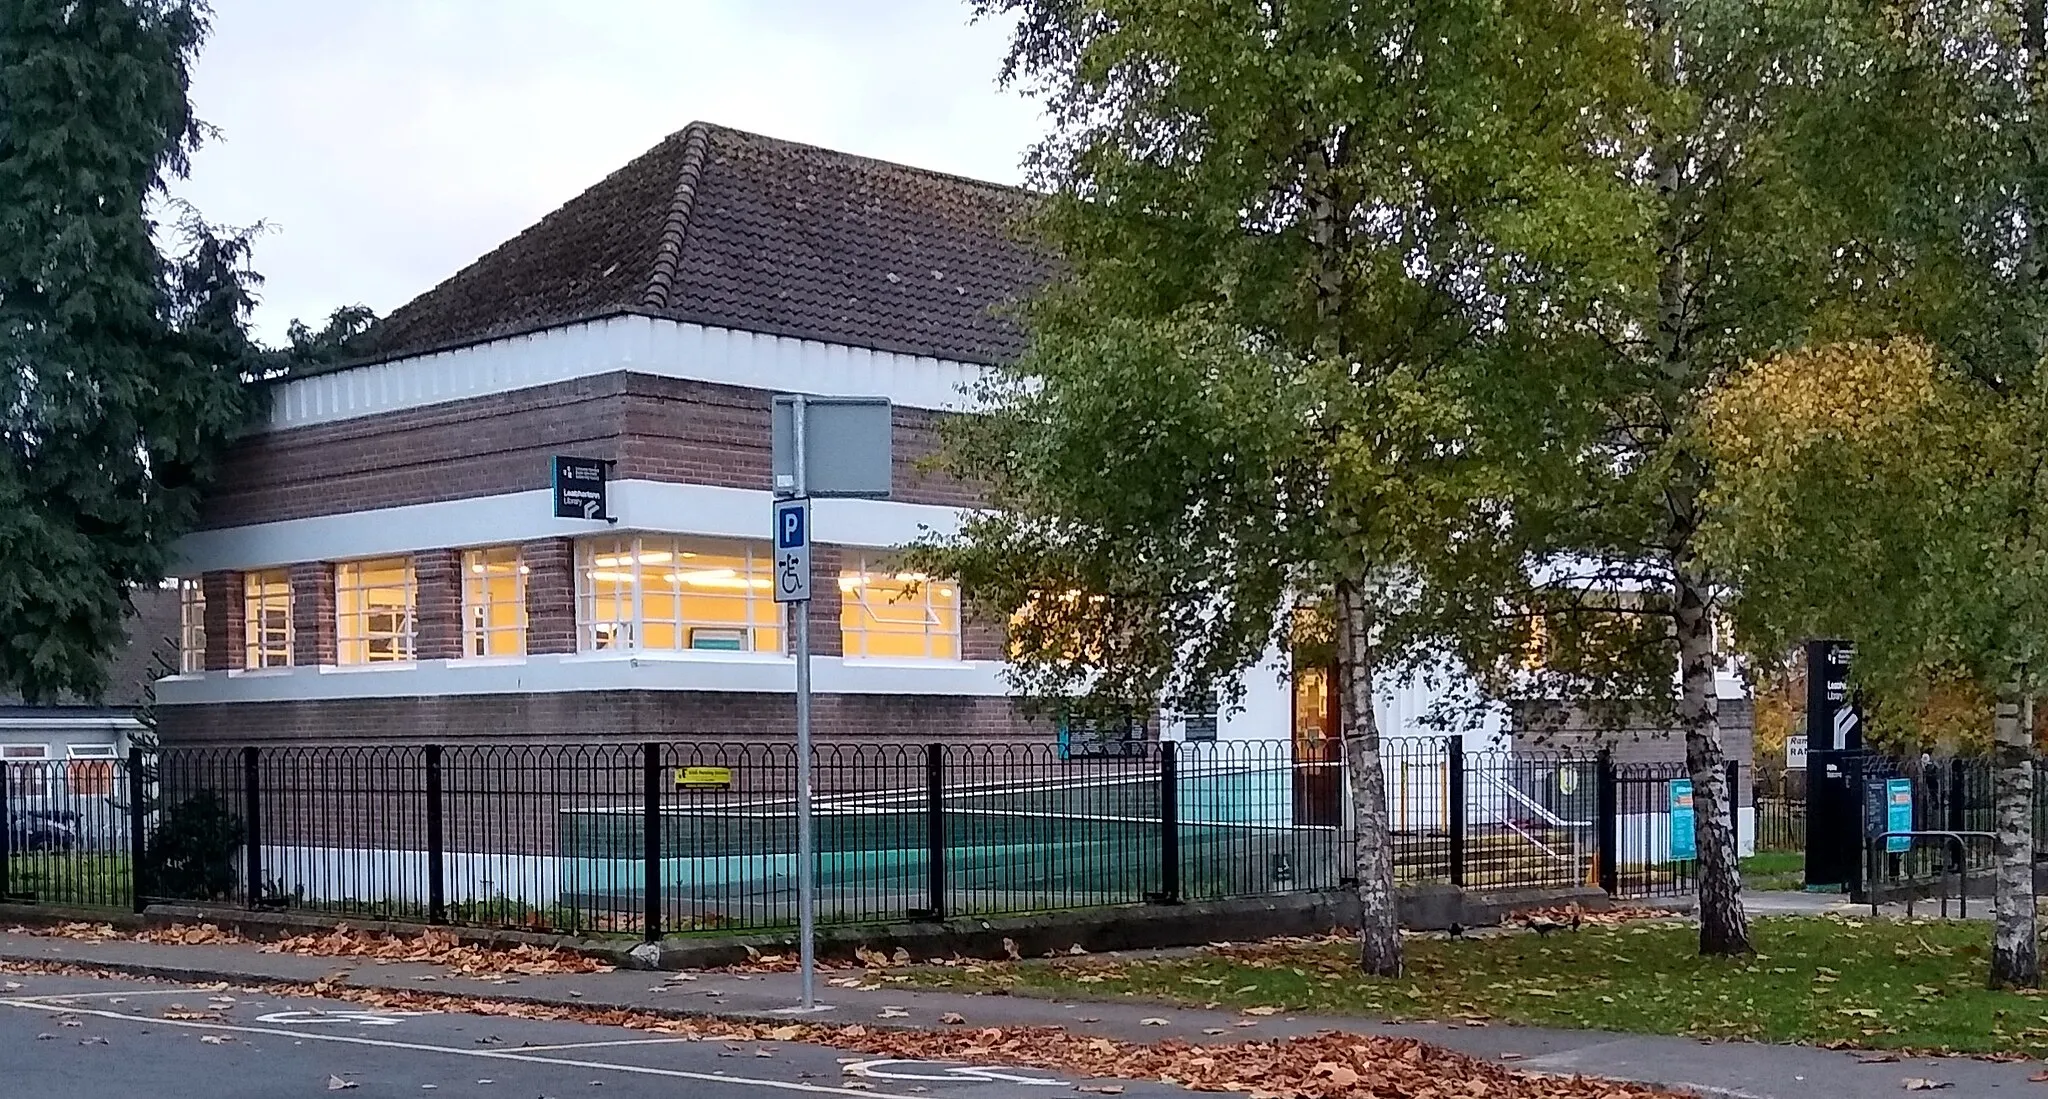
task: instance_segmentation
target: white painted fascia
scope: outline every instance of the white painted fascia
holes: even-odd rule
[[[252,702],[277,702],[609,691],[737,692],[794,694],[794,658],[765,654],[626,654],[606,652],[476,660],[432,661],[353,667],[297,667],[246,672],[212,672],[168,677],[157,682],[158,705]],[[813,657],[813,690],[820,694],[1004,697],[1008,690],[1000,662],[889,661]]]
[[[267,430],[284,430],[477,398],[620,371],[765,390],[839,396],[884,396],[900,406],[957,411],[971,407],[971,391],[987,370],[980,365],[626,314],[577,323],[433,353],[343,369],[282,382],[273,390]]]
[[[346,513],[196,532],[179,540],[173,547],[174,574],[188,577],[215,570],[247,570],[310,561],[354,559],[445,548],[495,545],[557,537],[596,537],[635,532],[765,540],[769,537],[772,494],[768,491],[645,480],[621,480],[608,485],[609,504],[619,523],[554,518],[550,491],[546,489]],[[813,502],[813,530],[819,544],[887,548],[908,544],[929,532],[956,533],[967,509],[873,500],[823,499]]]

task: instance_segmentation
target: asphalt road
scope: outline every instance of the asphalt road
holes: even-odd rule
[[[0,1094],[10,1099],[100,1099],[112,1095],[204,1095],[214,1099],[275,1099],[282,1096],[329,1094],[357,1099],[572,1099],[769,1099],[822,1095],[908,1099],[1034,1099],[1073,1094],[1078,1081],[1044,1072],[948,1064],[880,1062],[829,1048],[788,1043],[693,1041],[578,1023],[472,1015],[391,1013],[342,1002],[136,981],[0,973]],[[1154,1099],[1187,1094],[1155,1084],[1133,1084],[1123,1094]]]

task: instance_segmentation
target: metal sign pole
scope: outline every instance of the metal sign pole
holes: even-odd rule
[[[811,672],[809,598],[793,603],[796,671],[797,837],[801,1010],[815,1010],[815,863],[812,809]],[[793,443],[795,494],[799,499],[807,497],[806,468],[806,400],[799,394],[794,402]]]

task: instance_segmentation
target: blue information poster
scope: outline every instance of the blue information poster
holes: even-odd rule
[[[1891,832],[1907,831],[1913,829],[1913,800],[1911,780],[1906,778],[1892,778],[1887,781],[1885,789],[1886,811],[1886,831]],[[1887,853],[1902,853],[1911,849],[1912,837],[1895,835],[1887,838],[1886,847]]]
[[[1695,835],[1695,819],[1692,782],[1687,778],[1670,782],[1670,858],[1675,861],[1692,860],[1697,857]]]

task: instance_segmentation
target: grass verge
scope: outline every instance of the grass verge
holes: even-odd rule
[[[1777,891],[1797,891],[1804,888],[1804,853],[1794,851],[1763,851],[1741,860],[1742,883],[1746,889]]]
[[[1217,948],[1188,956],[1142,960],[1094,957],[926,971],[919,981],[953,989],[1028,989],[1070,998],[1132,998],[1271,1014],[1281,1011],[1404,1019],[1495,1021],[1569,1028],[1952,1052],[2048,1054],[2048,997],[1986,990],[1988,928],[1954,920],[1867,921],[1836,917],[1763,918],[1752,923],[1755,956],[1737,959],[1701,958],[1694,925],[1672,922],[1587,927],[1543,936],[1521,933],[1455,940],[1412,938],[1407,943],[1408,974],[1400,980],[1368,979],[1355,973],[1352,946],[1342,941],[1295,941]]]

